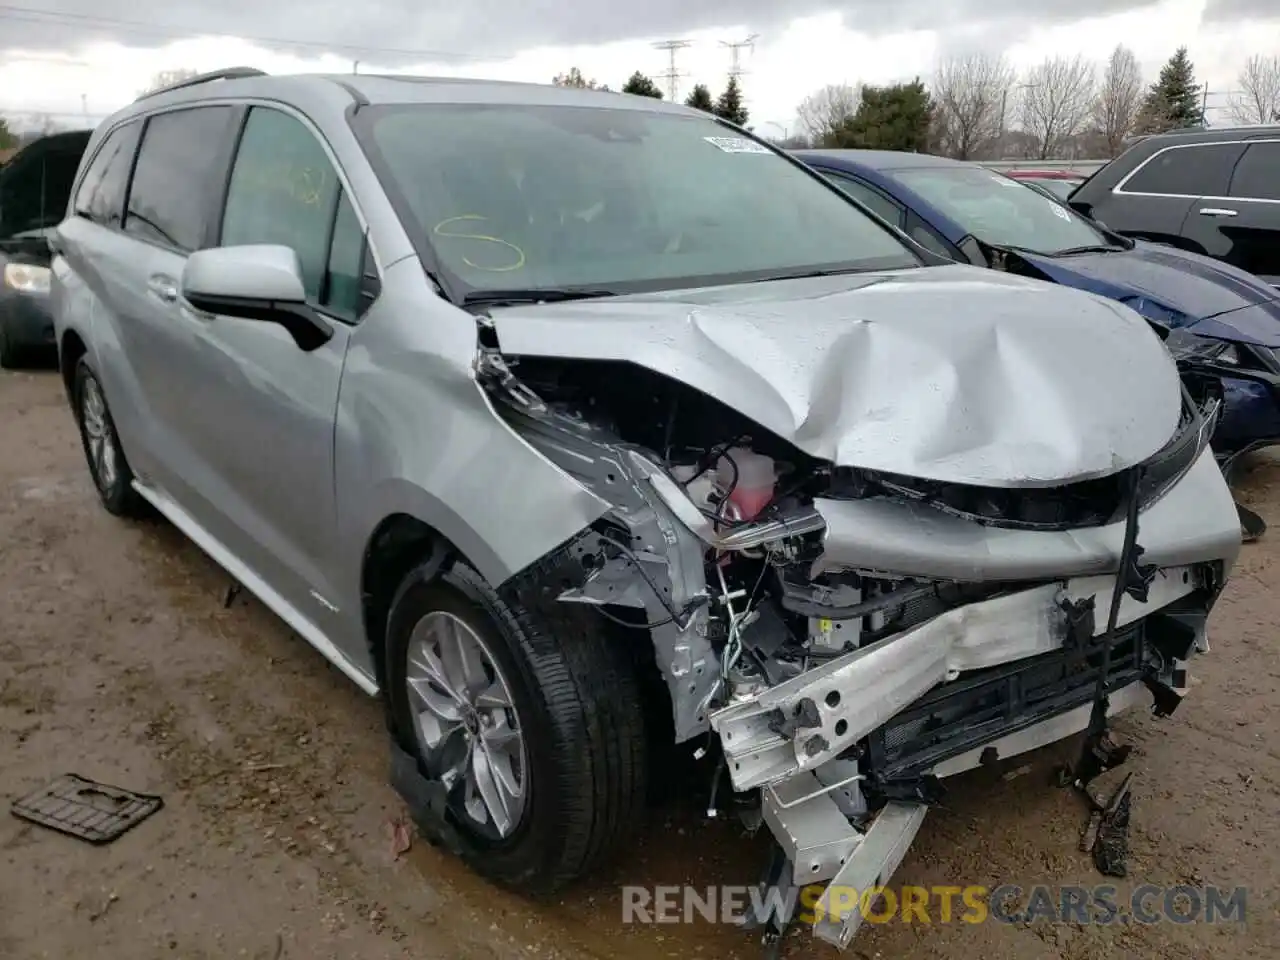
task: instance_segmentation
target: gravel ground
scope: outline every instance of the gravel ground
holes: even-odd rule
[[[381,711],[252,598],[223,607],[228,578],[164,522],[122,523],[98,508],[56,374],[0,372],[0,743],[0,797],[15,798],[68,771],[165,797],[163,810],[110,846],[95,847],[6,816],[0,821],[0,959],[146,960],[151,957],[382,960],[386,958],[756,958],[759,949],[740,932],[717,925],[622,925],[619,884],[752,882],[767,848],[724,821],[700,822],[705,797],[676,779],[629,857],[559,901],[534,904],[497,891],[421,841],[397,858],[392,839],[402,808],[388,786]],[[1280,718],[1280,652],[1273,640],[1280,609],[1273,564],[1280,552],[1280,527],[1246,551],[1212,623],[1213,653],[1197,663],[1194,694],[1171,720],[1127,719],[1121,727],[1136,746],[1128,768],[1137,772],[1129,883],[1247,885],[1247,923],[1127,925],[890,924],[863,929],[849,954],[857,960],[973,956],[986,960],[1083,959],[1119,956],[1216,959],[1280,956],[1276,887],[1280,863],[1280,754],[1268,737]],[[1007,782],[981,771],[954,782],[945,807],[932,813],[895,879],[910,884],[1099,883],[1101,879],[1075,847],[1084,812],[1079,797],[1047,786],[1048,755],[1039,754],[1031,772]],[[1242,481],[1242,498],[1274,523],[1280,518],[1280,461],[1259,458]],[[787,958],[836,958],[803,931],[788,938]]]

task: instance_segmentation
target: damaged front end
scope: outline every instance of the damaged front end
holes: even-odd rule
[[[806,453],[708,395],[660,374],[623,362],[506,355],[493,345],[481,349],[477,376],[500,414],[521,438],[612,506],[610,513],[568,545],[583,570],[579,581],[559,584],[561,602],[593,605],[607,618],[648,633],[670,696],[676,742],[712,733],[723,755],[716,779],[726,778],[749,823],[767,823],[781,850],[772,883],[797,886],[824,882],[860,890],[885,883],[904,856],[943,777],[1083,732],[1095,717],[1147,702],[1165,716],[1176,708],[1186,689],[1186,661],[1206,648],[1205,621],[1240,546],[1234,508],[1207,445],[1222,399],[1213,378],[1185,378],[1180,417],[1168,443],[1135,467],[1050,486],[993,487],[929,480],[833,463]],[[840,947],[848,945],[862,916],[821,904],[814,932]]]

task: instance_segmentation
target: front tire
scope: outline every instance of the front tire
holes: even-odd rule
[[[82,441],[82,446],[94,485],[104,506],[111,514],[122,517],[140,517],[146,515],[146,505],[133,486],[134,476],[125,457],[100,381],[83,356],[77,363],[73,383],[74,410]]]
[[[416,756],[421,774],[447,789],[446,821],[460,853],[473,869],[497,883],[526,894],[551,894],[594,868],[618,850],[642,815],[646,792],[646,744],[638,684],[625,647],[590,610],[561,602],[539,586],[549,574],[544,563],[498,593],[467,565],[457,562],[429,582],[421,569],[407,576],[391,606],[385,652],[386,689],[394,734],[401,747]],[[423,824],[433,843],[445,839]]]

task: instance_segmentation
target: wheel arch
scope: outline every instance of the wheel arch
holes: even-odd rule
[[[433,579],[449,566],[457,555],[457,547],[433,526],[408,512],[394,512],[382,518],[368,536],[361,556],[360,591],[362,621],[379,688],[385,689],[386,679],[384,650],[387,625],[394,599],[406,577],[417,568],[421,570],[423,579]]]
[[[492,580],[482,568],[444,532],[411,511],[397,511],[383,516],[366,538],[361,556],[360,591],[362,622],[379,689],[386,690],[385,640],[391,609],[406,578],[417,569],[421,579],[429,582],[449,570],[457,560],[474,567],[496,589],[506,580]],[[631,649],[643,689],[651,740],[656,744],[673,743],[671,695],[656,662],[650,637],[643,643],[630,643],[606,619],[601,618],[599,629],[614,636],[617,642]]]
[[[58,358],[59,370],[69,403],[74,401],[74,386],[75,370],[79,360],[87,354],[88,350],[84,338],[73,328],[69,328],[62,333],[58,343]]]

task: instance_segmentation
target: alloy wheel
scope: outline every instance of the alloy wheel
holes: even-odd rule
[[[84,381],[81,393],[81,415],[95,480],[104,494],[114,488],[118,478],[118,452],[107,414],[106,404],[96,378],[90,377]]]
[[[480,832],[506,838],[517,828],[524,810],[527,772],[525,745],[509,684],[485,642],[463,619],[442,610],[426,614],[414,627],[407,648],[406,680],[416,736],[432,775],[438,777],[455,800],[457,811],[465,815]]]

